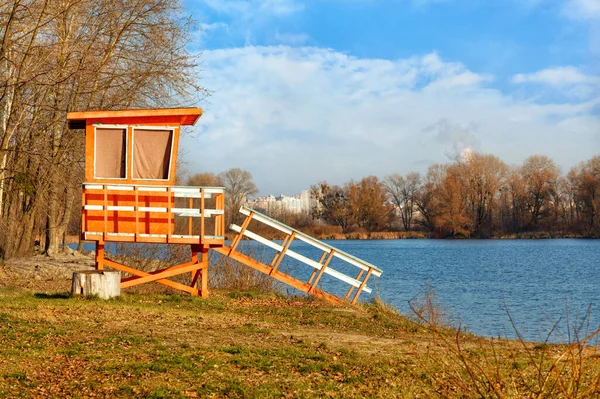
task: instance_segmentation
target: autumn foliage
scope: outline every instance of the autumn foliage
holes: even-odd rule
[[[489,154],[470,153],[455,162],[431,165],[424,175],[414,172],[405,175],[394,174],[380,180],[372,175],[357,182],[351,181],[341,187],[322,182],[310,188],[314,201],[313,216],[326,223],[340,227],[346,233],[359,228],[370,232],[387,230],[424,231],[438,237],[596,236],[600,235],[600,156],[596,156],[571,169],[565,176],[552,159],[542,155],[529,156],[520,166],[509,166],[497,157]]]

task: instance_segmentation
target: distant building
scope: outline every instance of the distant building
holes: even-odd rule
[[[278,196],[270,195],[263,197],[258,197],[253,200],[247,201],[247,205],[252,208],[269,215],[284,211],[296,214],[309,213],[311,208],[311,198],[309,189],[297,194],[290,196],[282,194]]]

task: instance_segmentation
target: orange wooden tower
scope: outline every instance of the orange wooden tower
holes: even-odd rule
[[[355,304],[362,291],[373,292],[367,285],[370,276],[381,276],[382,271],[377,267],[244,206],[239,210],[246,218],[242,226],[231,225],[230,229],[237,234],[228,247],[224,244],[224,189],[220,187],[203,187],[175,186],[176,160],[181,126],[194,125],[203,113],[201,108],[72,112],[66,115],[71,129],[86,129],[86,153],[85,180],[82,191],[82,239],[96,242],[96,269],[101,270],[107,266],[132,275],[121,280],[121,289],[149,282],[155,282],[196,295],[208,297],[208,250],[213,249],[217,252],[308,294],[336,303],[348,300]],[[191,245],[191,258],[189,262],[150,272],[144,271],[104,258],[104,246],[106,242],[131,242]],[[269,264],[254,259],[238,251],[238,245],[242,239],[252,239],[277,252]],[[279,267],[285,256],[313,269],[307,282],[282,271]],[[251,220],[285,234],[283,244],[277,244],[249,230]],[[351,285],[342,300],[320,288],[324,276]],[[292,248],[292,243],[298,240],[323,252],[318,260],[301,255]],[[191,284],[187,285],[168,279],[186,273],[191,273]],[[354,277],[339,271],[348,266],[358,268],[358,275]]]
[[[208,264],[208,249],[224,246],[224,192],[222,187],[203,187],[175,186],[177,152],[181,126],[194,125],[203,113],[200,108],[168,109],[70,112],[67,117],[71,129],[85,129],[86,143],[85,180],[82,191],[82,239],[96,242],[96,269],[101,270],[107,266],[133,275],[121,280],[121,289],[149,282],[155,282],[207,298]],[[189,262],[148,273],[105,258],[104,248],[105,242],[132,242],[191,245],[191,258]],[[190,286],[167,279],[185,273],[192,273]]]

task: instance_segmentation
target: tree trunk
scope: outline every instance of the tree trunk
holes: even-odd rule
[[[120,285],[121,275],[119,271],[86,270],[87,271],[73,272],[71,295],[97,296],[103,299],[109,299],[120,295]]]

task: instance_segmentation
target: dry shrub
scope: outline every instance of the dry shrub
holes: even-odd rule
[[[142,271],[150,272],[190,261],[191,257],[190,245],[170,245],[135,243],[117,243],[107,256],[107,258]],[[150,283],[128,288],[131,292],[152,294],[155,293],[178,293],[181,292],[158,283]],[[179,283],[187,285],[191,284],[191,273],[185,273],[168,278]],[[122,277],[125,278],[131,275],[122,271]]]
[[[301,230],[305,233],[318,239],[338,239],[339,236],[344,237],[341,227],[324,224],[314,224],[314,225],[303,227]]]
[[[232,259],[213,252],[209,257],[210,262],[209,275],[209,288],[236,291],[281,292],[281,284],[269,276],[242,264]],[[255,258],[256,254],[251,254],[250,256],[264,263],[261,259]]]
[[[519,398],[579,398],[600,397],[600,348],[599,343],[600,329],[590,329],[590,310],[584,319],[588,321],[571,327],[567,321],[567,333],[563,334],[554,328],[543,343],[533,343],[525,341],[508,313],[518,340],[496,340],[464,334],[460,327],[454,330],[444,327],[444,322],[435,291],[428,287],[421,301],[412,301],[411,306],[419,321],[431,332],[432,341],[428,346],[425,356],[416,354],[417,358],[437,387],[438,393],[443,397],[456,397],[467,398],[474,397]],[[552,338],[558,338],[563,343],[555,344],[549,343]]]
[[[171,265],[179,264],[190,261],[191,258],[190,245],[167,245],[155,244],[133,243],[117,243],[113,252],[109,255],[113,260],[118,261],[117,259],[123,260],[126,264],[143,271],[153,271],[159,268],[158,266],[164,267]]]
[[[419,323],[435,328],[447,328],[451,326],[449,310],[445,308],[440,301],[436,289],[432,286],[430,282],[427,282],[423,292],[418,294],[408,302],[413,314],[413,318]]]

